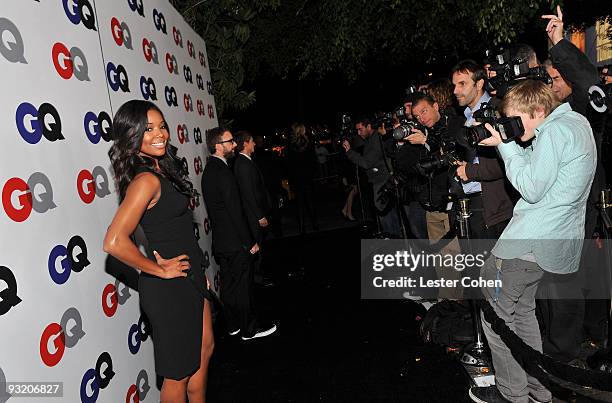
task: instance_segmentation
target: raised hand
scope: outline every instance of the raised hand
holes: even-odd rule
[[[546,28],[546,31],[551,42],[555,45],[563,39],[563,30],[564,26],[562,18],[563,18],[560,6],[557,6],[557,15],[542,15],[541,18],[550,20]]]

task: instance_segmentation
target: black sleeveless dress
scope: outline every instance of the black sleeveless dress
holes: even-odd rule
[[[188,206],[189,198],[177,190],[168,179],[146,168],[138,168],[136,173],[149,172],[154,174],[159,178],[161,186],[161,195],[156,205],[145,211],[140,222],[147,239],[151,257],[154,249],[165,260],[184,254],[188,255],[191,267],[186,278],[164,279],[141,272],[139,279],[140,304],[151,325],[156,373],[162,377],[178,380],[190,375],[199,369],[201,353],[204,298],[210,299],[202,266],[203,254],[194,235],[192,213]]]

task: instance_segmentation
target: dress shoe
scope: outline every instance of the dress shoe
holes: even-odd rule
[[[255,333],[254,333],[250,335],[244,335],[240,338],[245,341],[253,339],[258,338],[264,337],[272,334],[277,330],[277,326],[274,324],[270,325],[272,326],[266,326],[258,328]]]

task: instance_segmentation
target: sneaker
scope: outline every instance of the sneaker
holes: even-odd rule
[[[474,402],[481,403],[509,403],[510,401],[504,398],[497,388],[495,384],[491,386],[483,387],[471,387],[469,391],[469,396]]]
[[[233,331],[229,331],[228,333],[230,336],[234,336],[238,334],[239,333],[241,329],[239,328]]]
[[[530,403],[552,403],[552,399],[550,400],[540,400],[534,397],[530,394],[529,393],[528,398]]]
[[[264,337],[273,334],[277,329],[277,327],[274,323],[273,325],[267,328],[261,328],[257,330],[257,332],[252,335],[248,336],[242,336],[241,339],[246,341],[247,340]]]

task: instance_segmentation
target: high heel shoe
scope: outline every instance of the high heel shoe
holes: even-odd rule
[[[349,220],[350,221],[356,221],[356,220],[353,216],[348,214],[345,209],[342,209],[341,212],[345,219]]]

